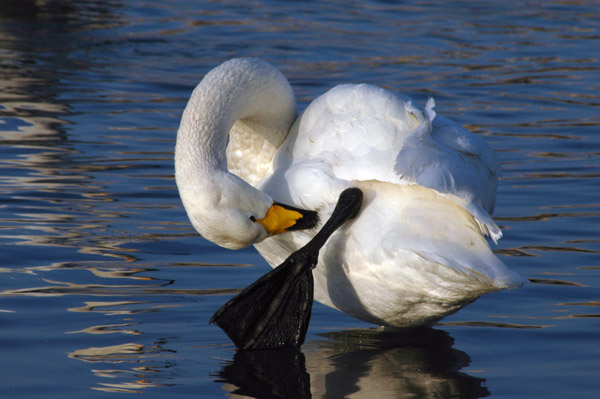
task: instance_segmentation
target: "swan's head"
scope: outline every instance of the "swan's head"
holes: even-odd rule
[[[189,218],[196,230],[206,239],[220,246],[230,249],[240,249],[259,242],[268,237],[290,231],[315,227],[318,222],[318,217],[316,212],[296,208],[276,202],[267,195],[256,189],[234,175],[227,173],[216,173],[211,180],[219,180],[217,185],[206,185],[206,179],[203,186],[191,186],[179,187],[181,198]]]

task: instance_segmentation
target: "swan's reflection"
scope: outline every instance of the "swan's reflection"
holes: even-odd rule
[[[238,351],[231,362],[222,369],[218,376],[218,381],[228,383],[225,388],[234,394],[257,398],[385,398],[409,397],[430,398],[450,397],[463,398],[480,398],[490,395],[484,384],[485,380],[458,371],[469,364],[470,359],[466,353],[452,348],[453,340],[446,332],[433,329],[420,329],[400,332],[377,329],[362,329],[322,334],[327,340],[315,340],[306,344],[302,350],[274,350],[250,352]]]

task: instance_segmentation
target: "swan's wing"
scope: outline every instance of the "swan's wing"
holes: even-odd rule
[[[500,174],[500,167],[493,151],[482,138],[468,131],[445,117],[437,116],[433,109],[434,101],[430,98],[425,109],[426,121],[411,133],[406,139],[398,155],[394,168],[397,174],[405,179],[440,192],[454,195],[467,201],[467,210],[475,217],[483,231],[491,236],[495,241],[501,237],[501,232],[490,216],[494,208],[498,178]]]
[[[477,220],[482,231],[496,240],[501,237],[501,232],[490,216],[494,206],[497,181],[500,169],[493,152],[484,140],[446,118],[437,116],[433,110],[434,102],[429,100],[424,110],[419,108],[409,99],[379,87],[368,85],[342,85],[334,88],[318,98],[309,106],[293,127],[293,164],[286,175],[288,182],[303,189],[289,191],[302,193],[303,198],[293,198],[307,206],[319,206],[315,201],[332,196],[332,203],[340,191],[351,181],[363,181],[374,180],[399,184],[417,184],[466,200],[461,203]]]

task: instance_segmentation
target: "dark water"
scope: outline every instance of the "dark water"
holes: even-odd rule
[[[592,398],[600,392],[600,6],[594,2],[562,1],[537,2],[443,1],[376,2],[184,1],[12,1],[0,3],[0,398],[190,397],[381,398],[518,398]],[[300,352],[245,355],[237,352],[219,329],[206,323],[214,311],[235,292],[269,269],[253,249],[234,252],[217,248],[200,238],[187,222],[174,185],[172,159],[178,119],[191,91],[206,71],[228,58],[252,55],[271,61],[290,79],[302,107],[329,87],[342,82],[370,82],[400,91],[423,103],[433,95],[439,111],[484,136],[496,150],[505,172],[498,191],[496,218],[506,234],[495,249],[505,263],[534,282],[521,290],[490,294],[429,330],[390,335],[320,305],[315,305],[307,342]]]

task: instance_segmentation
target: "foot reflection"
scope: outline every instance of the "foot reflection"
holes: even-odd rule
[[[301,350],[271,350],[250,352],[238,351],[231,362],[222,369],[217,380],[232,385],[224,387],[235,394],[256,398],[340,398],[345,397],[360,398],[385,398],[408,397],[431,398],[447,397],[466,398],[481,398],[489,395],[484,379],[471,376],[459,371],[471,362],[467,353],[452,348],[454,340],[445,332],[433,329],[420,329],[404,331],[391,331],[379,329],[361,329],[321,334],[326,339],[309,341]]]
[[[309,375],[306,371],[305,358],[302,352],[297,348],[287,348],[285,349],[274,349],[251,351],[239,350],[235,355],[233,361],[222,369],[218,376],[217,382],[225,382],[235,387],[229,387],[232,393],[254,398],[275,399],[273,398],[298,399],[311,398]]]

